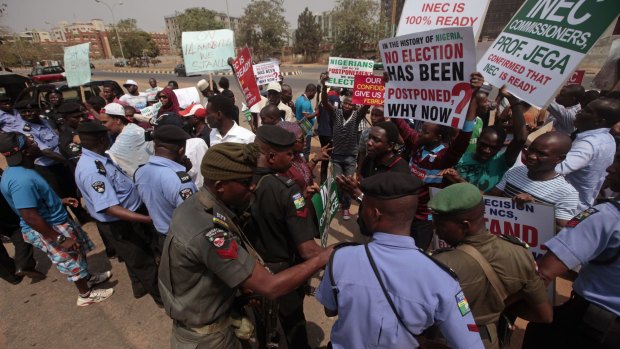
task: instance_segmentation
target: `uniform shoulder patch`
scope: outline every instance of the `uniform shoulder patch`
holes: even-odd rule
[[[179,194],[182,199],[182,200],[186,200],[188,198],[192,195],[193,195],[193,190],[190,188],[185,188],[181,190],[180,189]]]
[[[530,247],[527,243],[515,236],[509,235],[498,235],[498,237],[513,244],[518,245],[524,248],[529,249]]]
[[[105,183],[101,181],[97,181],[91,184],[91,185],[94,190],[98,193],[100,193],[100,194],[105,192]]]
[[[106,176],[107,172],[103,163],[99,160],[96,160],[94,161],[99,174]]]
[[[26,132],[30,132],[32,128],[30,124],[29,123],[25,123],[23,127],[23,131]]]
[[[214,212],[213,217],[213,222],[216,227],[218,227],[218,226],[227,230],[229,229],[229,225],[228,225],[226,216],[222,214],[219,212]]]
[[[277,178],[288,187],[292,187],[295,183],[295,181],[294,180],[278,174],[273,175]]]
[[[238,247],[230,232],[226,230],[222,229],[218,227],[214,227],[205,233],[205,237],[215,248],[215,252],[223,259],[236,259],[238,255]]]
[[[432,261],[439,267],[447,273],[453,278],[458,281],[458,275],[448,266],[437,260],[423,251],[419,250],[421,254],[422,254],[428,258]]]
[[[191,178],[187,172],[183,171],[178,171],[180,172],[176,172],[176,173],[179,178],[182,184],[183,183],[187,183],[191,181]]]
[[[460,312],[463,317],[470,313],[471,311],[467,300],[463,292],[464,291],[461,291],[455,295],[455,299],[457,304],[457,306]]]
[[[576,226],[581,222],[590,216],[598,212],[600,212],[595,208],[591,207],[581,212],[574,217],[570,220],[569,220],[565,226],[568,227],[572,228]]]

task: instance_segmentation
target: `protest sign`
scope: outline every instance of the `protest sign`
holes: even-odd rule
[[[440,28],[461,26],[462,27],[472,27],[476,40],[478,39],[490,0],[443,0],[439,1],[421,0],[407,0],[404,4],[397,31],[397,36]]]
[[[557,90],[561,87],[605,30],[620,12],[617,0],[583,0],[579,1],[539,0],[527,0],[517,13],[510,21],[478,63],[478,70],[485,76],[485,80],[498,88],[505,84],[512,94],[538,107],[544,107],[555,95]]]
[[[191,104],[196,103],[200,103],[200,97],[198,91],[196,87],[189,87],[185,88],[181,88],[173,90],[177,98],[180,107],[183,109]]]
[[[152,119],[157,117],[157,114],[162,105],[161,101],[156,103],[154,104],[141,109],[139,114],[134,114],[134,118],[142,122],[150,122],[151,120]]]
[[[372,75],[373,73],[374,62],[372,60],[352,59],[336,57],[329,57],[328,68],[329,79],[326,83],[327,86],[337,87],[352,88],[354,84],[354,77],[357,75]]]
[[[235,74],[238,80],[248,108],[250,108],[261,100],[260,92],[256,81],[252,67],[252,58],[248,47],[246,45],[239,53],[239,54],[233,63]]]
[[[182,48],[186,73],[189,75],[196,73],[203,73],[221,70],[229,70],[230,68],[227,62],[228,58],[235,56],[234,35],[233,30],[225,29],[196,32],[182,32]]]
[[[566,84],[567,85],[580,85],[582,84],[585,73],[585,70],[576,70],[567,81]]]
[[[278,82],[280,79],[280,70],[279,65],[275,62],[264,62],[266,63],[261,63],[253,65],[253,69],[256,80],[258,85],[263,85],[267,84],[271,82]]]
[[[379,46],[385,70],[390,78],[385,88],[385,117],[410,118],[455,127],[462,128],[472,93],[471,87],[468,81],[475,68],[475,46],[471,27],[440,28],[439,29],[380,40]]]
[[[319,192],[314,195],[311,199],[316,213],[319,224],[319,230],[322,246],[326,248],[327,244],[328,232],[330,224],[332,220],[339,208],[338,186],[333,175],[330,175],[321,186]]]
[[[356,75],[354,79],[353,95],[352,100],[352,104],[369,105],[384,105],[384,97],[385,85],[382,76],[374,76]]]
[[[91,72],[89,56],[90,42],[82,44],[66,47],[64,53],[65,72],[68,86],[70,87],[82,85],[91,81]]]

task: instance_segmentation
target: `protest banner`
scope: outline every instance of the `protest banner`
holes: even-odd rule
[[[182,32],[182,50],[184,59],[185,69],[187,74],[204,73],[221,70],[229,70],[230,68],[227,62],[228,58],[235,56],[234,35],[233,31],[228,29],[195,32]]]
[[[71,87],[82,85],[91,81],[91,72],[89,56],[90,42],[82,44],[66,47],[64,53],[65,72],[68,86]]]
[[[246,45],[239,53],[233,64],[235,74],[238,80],[248,108],[250,108],[261,100],[260,92],[256,81],[252,67],[252,58],[248,47]]]
[[[404,4],[397,31],[398,36],[440,28],[461,26],[462,27],[472,27],[477,42],[486,14],[490,0],[442,0],[438,1],[422,0],[407,0]]]
[[[340,204],[338,193],[338,186],[333,175],[329,175],[326,180],[321,186],[319,192],[314,195],[311,199],[316,213],[319,224],[319,230],[322,247],[327,247],[328,230],[332,220],[339,208]]]
[[[475,70],[475,46],[471,27],[440,28],[438,29],[391,38],[384,39],[379,42],[380,52],[389,80],[385,88],[385,117],[410,118],[458,128],[462,128],[472,93],[469,82],[470,76]]]
[[[374,62],[372,60],[354,59],[335,57],[329,57],[328,68],[329,79],[326,83],[327,86],[349,88],[353,88],[354,82],[354,77],[357,75],[372,75],[373,73]]]
[[[191,104],[196,103],[200,103],[200,96],[198,92],[197,88],[192,86],[193,87],[181,88],[173,90],[177,98],[180,107],[183,109]]]
[[[141,109],[139,115],[138,113],[134,114],[134,118],[138,120],[138,121],[150,123],[152,119],[157,117],[157,114],[162,105],[161,101],[154,104]]]
[[[280,79],[280,69],[279,65],[275,62],[264,62],[266,63],[261,63],[253,65],[253,69],[256,80],[258,85],[263,85],[267,84],[271,82],[278,82]]]
[[[567,81],[566,84],[567,85],[581,85],[583,81],[583,79],[585,75],[585,70],[576,70]]]
[[[379,105],[383,106],[384,102],[384,97],[385,85],[382,76],[374,76],[356,75],[354,79],[353,95],[352,100],[352,104],[369,105]]]
[[[617,0],[583,0],[577,1],[541,0],[527,0],[516,14],[510,21],[478,63],[478,69],[484,76],[486,81],[497,87],[507,85],[508,91],[536,107],[544,107],[555,95],[557,90],[561,87],[609,25],[620,14],[620,7]]]

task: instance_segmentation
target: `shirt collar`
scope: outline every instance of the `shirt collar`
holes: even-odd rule
[[[577,133],[576,135],[576,139],[580,139],[590,135],[600,134],[609,133],[611,129],[607,128],[597,128],[599,129],[594,129],[581,132]]]
[[[473,235],[466,236],[461,242],[462,243],[467,242],[471,244],[472,245],[478,245],[483,244],[495,238],[495,235],[491,234],[487,229],[484,233]]]
[[[381,232],[377,232],[373,234],[373,242],[380,245],[396,247],[403,248],[418,249],[413,238],[410,236],[397,235],[388,233]]]
[[[160,156],[152,155],[150,157],[148,162],[155,165],[168,167],[173,169],[175,171],[181,171],[185,172],[186,168],[182,165],[174,161]]]
[[[101,155],[90,150],[85,148],[82,148],[82,153],[83,157],[85,155],[88,157],[95,158],[93,159],[98,160],[106,162],[110,161],[111,163],[111,159],[106,155]]]

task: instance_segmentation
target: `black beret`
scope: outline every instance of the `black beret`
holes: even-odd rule
[[[183,143],[191,137],[181,128],[177,126],[173,125],[163,125],[157,127],[154,132],[153,136],[155,141],[164,143],[175,144]]]
[[[296,138],[294,134],[280,127],[273,125],[262,125],[257,129],[256,136],[259,140],[269,145],[280,147],[290,147],[296,142]]]
[[[40,109],[38,104],[33,100],[23,100],[18,102],[17,102],[14,107],[14,108],[18,110],[27,109]]]
[[[156,128],[166,125],[171,125],[181,127],[185,126],[184,125],[184,119],[179,114],[172,112],[168,112],[161,114],[158,118]]]
[[[63,115],[70,115],[79,113],[83,113],[84,109],[83,109],[82,105],[76,102],[67,102],[62,104],[58,107],[57,112]]]
[[[1,95],[0,96],[0,102],[10,101],[12,100],[11,97],[5,94]]]
[[[88,121],[84,121],[80,123],[77,129],[78,133],[78,134],[99,133],[103,133],[108,131],[106,127],[102,125],[99,121],[95,120],[90,120]]]
[[[416,195],[422,183],[418,178],[410,174],[399,172],[385,172],[366,178],[361,181],[360,187],[364,195],[386,200],[399,198],[410,195]]]

